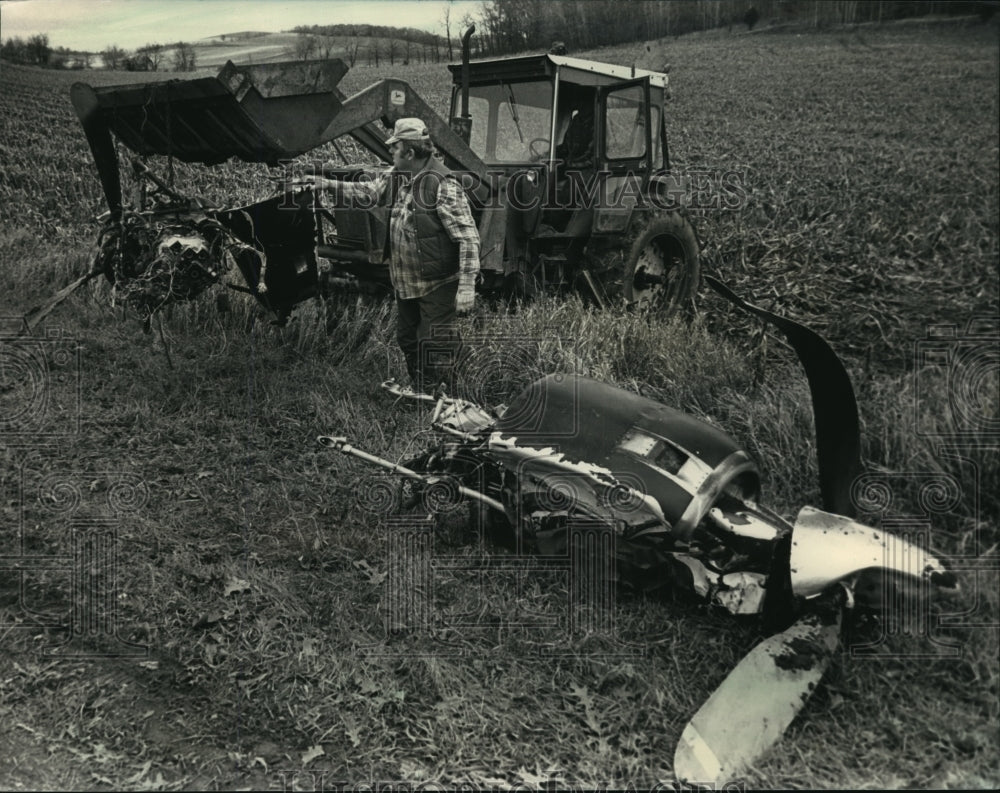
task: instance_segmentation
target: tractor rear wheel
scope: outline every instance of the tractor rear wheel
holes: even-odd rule
[[[626,302],[634,308],[659,311],[669,316],[692,304],[700,280],[699,257],[699,245],[694,228],[686,218],[676,213],[650,215],[646,218],[637,220],[626,241],[624,254],[623,291]]]

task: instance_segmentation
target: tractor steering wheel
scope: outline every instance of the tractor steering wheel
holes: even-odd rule
[[[547,138],[539,137],[531,140],[528,145],[529,153],[533,161],[542,161],[548,156],[549,150],[549,142]],[[544,145],[544,151],[540,148],[536,151],[536,144]]]

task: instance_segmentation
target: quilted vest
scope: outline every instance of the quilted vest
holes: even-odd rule
[[[453,172],[437,159],[431,156],[426,166],[413,177],[412,189],[412,212],[415,229],[421,276],[427,279],[441,278],[456,274],[459,270],[459,246],[451,239],[436,213],[438,191],[441,180],[451,176]],[[399,180],[392,179],[386,194],[390,216],[398,194]],[[385,255],[388,259],[391,234],[386,234]]]

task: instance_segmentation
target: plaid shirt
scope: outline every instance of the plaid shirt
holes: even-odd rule
[[[472,285],[479,268],[480,239],[466,198],[457,179],[448,178],[440,180],[436,209],[437,215],[449,237],[459,246],[459,272],[432,281],[419,277],[419,259],[413,210],[412,177],[402,179],[392,211],[389,226],[390,242],[390,277],[398,299],[411,299],[424,296],[442,285],[458,279],[461,285]],[[390,172],[383,172],[374,181],[358,182],[338,182],[339,193],[346,199],[361,199],[373,206],[389,187]]]

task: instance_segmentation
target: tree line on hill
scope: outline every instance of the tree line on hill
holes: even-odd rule
[[[441,36],[424,30],[365,24],[337,24],[333,25],[322,25],[300,26],[293,28],[293,32],[303,34],[328,37],[351,38],[367,38],[380,39],[393,38],[401,41],[408,40],[414,44],[428,46],[441,45],[443,40]],[[450,11],[446,11],[446,15],[450,15]]]
[[[438,62],[446,53],[449,61],[459,58],[458,36],[473,23],[477,28],[470,45],[474,57],[508,55],[547,48],[559,41],[570,51],[653,39],[724,27],[754,29],[761,21],[773,26],[792,25],[817,29],[830,26],[885,22],[918,16],[979,16],[984,23],[994,15],[1000,3],[991,0],[732,0],[486,0],[478,16],[466,13],[459,21],[451,18],[451,7],[446,5],[442,19],[445,37],[418,30],[369,25],[302,26],[294,30],[300,35],[292,53],[296,58],[331,57],[334,51],[343,51],[351,67],[363,56],[370,65],[434,61]]]
[[[326,58],[342,54],[352,68],[359,59],[366,58],[369,65],[378,66],[385,61],[394,66],[398,62],[405,66],[414,63],[440,62],[445,57],[451,60],[453,51],[450,32],[450,8],[446,8],[444,20],[449,32],[446,37],[418,29],[361,24],[316,25],[295,27],[293,31],[299,35],[290,53],[297,59]]]
[[[76,53],[64,47],[54,48],[50,46],[48,35],[43,33],[31,36],[26,39],[19,37],[13,37],[6,39],[0,47],[0,57],[10,62],[52,68],[90,68],[89,53],[85,59],[80,53]]]
[[[504,55],[547,48],[555,41],[563,42],[570,51],[608,45],[648,40],[723,27],[745,27],[752,30],[762,20],[772,25],[793,25],[818,28],[834,25],[849,25],[931,15],[977,15],[985,22],[996,12],[998,3],[985,0],[872,0],[866,3],[855,0],[672,0],[668,2],[651,2],[647,0],[490,0],[484,3],[478,19],[475,52],[484,55]]]
[[[148,44],[131,52],[113,45],[105,48],[100,54],[102,64],[106,69],[132,71],[158,71],[162,69],[183,72],[196,70],[197,57],[194,46],[185,42],[178,42],[170,45],[163,45],[156,43]]]
[[[194,71],[196,67],[196,54],[193,45],[182,41],[167,45],[152,43],[129,51],[112,44],[96,55],[103,68],[110,70],[141,71],[157,71],[162,68],[177,71]],[[0,47],[0,57],[10,62],[56,69],[89,69],[95,66],[95,53],[73,51],[63,47],[54,48],[50,46],[47,34],[37,34],[25,40],[18,37],[7,38]]]

